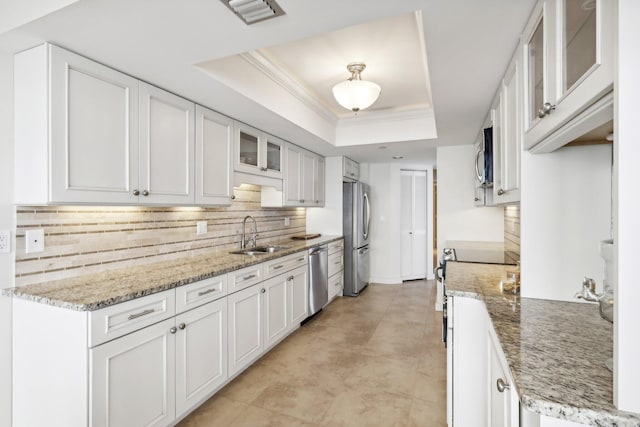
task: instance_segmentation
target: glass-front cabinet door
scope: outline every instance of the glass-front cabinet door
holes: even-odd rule
[[[283,150],[284,142],[272,136],[252,127],[236,122],[235,125],[236,129],[235,134],[234,170],[253,174],[266,176],[274,178],[282,178]]]
[[[569,142],[582,134],[602,125],[612,119],[613,58],[615,30],[615,2],[611,0],[544,0],[536,8],[524,33],[525,109],[525,134],[524,143],[526,150],[538,145],[535,152],[549,152]]]

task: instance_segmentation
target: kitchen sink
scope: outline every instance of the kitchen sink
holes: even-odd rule
[[[262,255],[276,252],[289,248],[286,246],[280,246],[270,245],[268,246],[260,246],[248,248],[230,252],[231,254],[254,255]]]

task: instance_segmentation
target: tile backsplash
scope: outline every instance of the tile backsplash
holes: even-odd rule
[[[260,204],[260,187],[244,185],[233,190],[236,198],[231,206],[222,208],[136,207],[57,206],[35,207],[18,206],[16,210],[17,218],[16,245],[16,285],[22,285],[60,279],[114,269],[170,260],[212,251],[226,251],[240,247],[242,221],[246,215],[255,216],[258,229],[258,244],[273,242],[306,232],[306,210],[302,208],[262,208]],[[25,230],[44,228],[45,236],[45,252],[25,254]],[[207,221],[208,231],[205,235],[196,235],[196,221]],[[290,218],[290,226],[284,227],[284,218]],[[247,227],[252,230],[252,221],[247,221]]]
[[[510,261],[515,262],[520,260],[520,205],[514,205],[504,207],[504,239],[506,256],[510,258]]]

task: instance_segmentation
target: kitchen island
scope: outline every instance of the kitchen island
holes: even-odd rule
[[[557,418],[582,424],[600,426],[640,426],[640,415],[617,410],[613,404],[613,383],[612,374],[605,366],[605,362],[613,354],[612,325],[600,317],[597,305],[579,303],[521,298],[517,295],[502,293],[499,282],[504,279],[511,266],[452,262],[447,264],[447,296],[477,299],[484,303],[489,320],[503,352],[520,401],[521,411],[528,411],[547,417]]]

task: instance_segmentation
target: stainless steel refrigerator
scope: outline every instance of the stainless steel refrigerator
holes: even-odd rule
[[[369,199],[369,186],[360,182],[343,182],[343,223],[344,245],[344,296],[357,296],[369,283],[369,230],[371,214]]]

